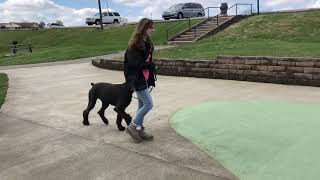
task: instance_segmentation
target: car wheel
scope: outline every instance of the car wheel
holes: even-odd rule
[[[181,11],[178,15],[178,19],[182,19],[183,17],[183,13]]]
[[[164,18],[164,20],[170,20],[170,18]]]
[[[96,20],[95,23],[96,25],[100,25],[100,23],[101,25],[100,20]]]
[[[113,24],[119,24],[118,18],[117,20],[116,18],[113,22]]]
[[[200,13],[199,12],[198,17],[202,17],[202,14]]]

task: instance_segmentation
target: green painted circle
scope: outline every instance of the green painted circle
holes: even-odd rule
[[[171,125],[180,134],[190,140],[204,150],[215,159],[219,160],[224,166],[243,180],[286,180],[317,179],[320,174],[320,104],[310,104],[283,102],[247,101],[229,101],[227,102],[210,102],[182,109],[174,114],[171,119]]]

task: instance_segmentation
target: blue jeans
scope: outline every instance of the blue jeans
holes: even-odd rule
[[[143,127],[144,116],[153,108],[153,103],[152,98],[149,92],[149,89],[144,89],[146,90],[136,91],[135,91],[137,95],[138,101],[138,109],[135,117],[133,121],[133,123],[137,126]]]

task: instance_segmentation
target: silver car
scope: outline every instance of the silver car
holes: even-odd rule
[[[202,5],[197,3],[183,3],[181,4],[176,4],[170,7],[168,10],[164,11],[162,15],[163,19],[167,20],[176,18],[179,19],[187,17],[200,17],[205,16],[205,14],[204,9]]]

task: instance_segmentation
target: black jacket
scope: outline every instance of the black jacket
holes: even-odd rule
[[[151,86],[155,87],[156,75],[154,68],[154,64],[151,60],[151,63],[146,62],[146,60],[150,53],[152,57],[152,54],[153,50],[150,46],[150,45],[146,43],[144,49],[132,48],[128,48],[125,54],[124,67],[124,74],[126,81],[131,87],[133,89],[137,91],[143,90],[146,89]],[[144,69],[149,69],[150,73],[148,81],[146,81],[144,77],[143,72]]]

